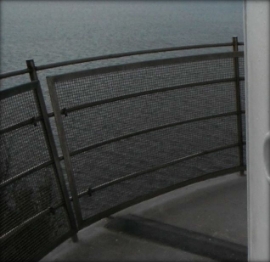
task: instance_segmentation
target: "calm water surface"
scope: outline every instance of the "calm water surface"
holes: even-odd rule
[[[231,37],[236,35],[243,39],[243,28],[242,1],[182,1],[177,1],[1,1],[1,71],[6,72],[25,68],[25,59],[34,59],[37,65],[60,61],[113,53],[146,49],[210,43],[225,42],[231,41]]]

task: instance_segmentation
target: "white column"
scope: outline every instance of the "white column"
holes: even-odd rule
[[[266,138],[270,128],[270,31],[270,0],[245,0],[244,10],[245,20],[245,60],[246,92],[247,132],[247,144],[248,160],[247,164],[248,180],[248,250],[249,261],[270,261],[270,189],[269,166],[270,158],[269,153],[270,141],[266,142]]]

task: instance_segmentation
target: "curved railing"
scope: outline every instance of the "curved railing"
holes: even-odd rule
[[[48,114],[40,84],[37,77],[36,71],[70,64],[70,61],[37,67],[30,61],[27,71],[31,76],[32,82],[1,91],[1,126],[0,130],[1,162],[1,260],[21,260],[38,259],[67,238],[72,237],[76,240],[76,232],[89,224],[131,205],[183,186],[210,178],[234,172],[243,172],[245,168],[245,145],[243,52],[239,52],[235,41],[233,52],[219,53],[161,59],[98,68],[47,77],[48,85],[53,111]],[[127,54],[115,55],[71,61],[73,64],[101,59],[119,57]],[[24,71],[2,74],[1,78],[15,75]],[[173,51],[177,48],[171,48],[164,51]],[[192,47],[180,48],[184,50]],[[210,45],[220,46],[225,44]]]
[[[31,77],[33,71],[37,72],[40,71],[50,69],[67,66],[79,64],[111,59],[127,57],[133,56],[144,55],[166,52],[180,51],[200,49],[209,49],[218,48],[231,47],[238,50],[238,46],[242,46],[245,44],[242,42],[238,42],[238,38],[234,37],[232,42],[221,43],[215,44],[208,44],[196,45],[184,46],[168,48],[163,48],[147,50],[129,52],[113,54],[99,56],[80,59],[71,60],[67,61],[54,63],[44,65],[36,66],[34,63],[34,68],[31,67],[31,63],[27,62],[28,68],[20,70],[4,73],[0,74],[0,79],[4,79],[29,73]]]

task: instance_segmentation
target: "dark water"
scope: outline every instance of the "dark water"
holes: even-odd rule
[[[231,41],[231,37],[236,35],[243,39],[243,28],[242,1],[184,1],[177,1],[1,1],[1,71],[6,72],[25,68],[25,59],[34,59],[37,65],[104,54],[137,50],[208,43],[226,42]]]

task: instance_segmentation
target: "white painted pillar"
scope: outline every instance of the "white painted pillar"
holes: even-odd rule
[[[248,195],[248,250],[249,261],[270,261],[270,180],[269,167],[270,157],[269,153],[270,141],[266,142],[267,135],[270,130],[270,0],[245,0],[244,11],[245,19],[244,23],[245,27],[245,60],[246,92],[247,132],[247,149]]]

